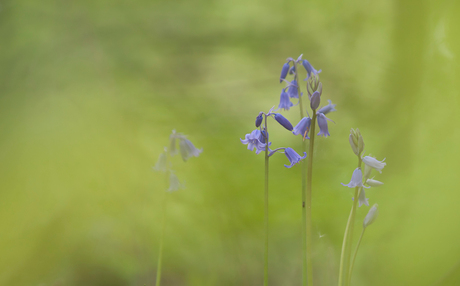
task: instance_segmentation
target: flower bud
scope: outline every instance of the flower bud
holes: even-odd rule
[[[284,79],[285,79],[288,73],[289,69],[290,68],[289,63],[285,63],[282,68],[281,74],[280,77],[280,83],[282,83]]]
[[[281,125],[288,130],[291,131],[293,130],[293,126],[292,125],[289,121],[289,120],[285,118],[285,117],[278,113],[275,113],[274,116],[275,120]]]
[[[260,114],[256,117],[255,126],[258,127],[261,125],[263,118],[262,114]]]
[[[358,150],[359,152],[358,157],[364,150],[365,145],[363,139],[363,138],[359,130],[360,129],[356,129],[356,131],[358,139]]]
[[[370,177],[372,169],[373,168],[365,164],[364,167],[364,179],[366,180]]]
[[[315,91],[312,95],[310,99],[310,105],[312,110],[316,110],[319,106],[320,102],[320,93],[317,91]]]
[[[369,211],[364,220],[363,224],[363,228],[365,228],[374,222],[378,215],[378,204],[374,204]]]
[[[353,138],[354,140],[354,138],[352,134],[351,135],[350,133],[349,138],[350,145],[355,155],[359,156],[358,147],[354,142]]]
[[[385,184],[381,182],[376,180],[371,179],[367,179],[366,182],[366,184],[372,187],[377,187],[382,185]]]

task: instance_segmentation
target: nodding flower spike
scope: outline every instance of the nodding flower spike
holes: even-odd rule
[[[185,136],[181,136],[180,139],[179,145],[180,149],[180,152],[183,160],[186,161],[193,156],[198,157],[199,155],[203,150],[201,147],[201,149],[197,149],[192,143],[192,142],[185,138]]]
[[[300,160],[305,159],[308,153],[304,152],[304,156],[302,157],[291,148],[287,147],[289,148],[285,148],[285,154],[288,159],[289,159],[290,163],[290,165],[283,165],[287,168],[290,168],[296,164],[300,162]]]
[[[375,158],[368,156],[364,156],[362,159],[362,160],[366,165],[375,169],[381,173],[383,172],[381,170],[386,166],[385,159],[385,158],[381,161],[379,161]]]
[[[278,108],[286,110],[289,110],[293,105],[293,104],[290,100],[289,94],[285,92],[285,88],[284,90],[283,88],[280,97],[280,102]]]
[[[299,97],[298,92],[297,82],[296,80],[292,80],[289,85],[288,90],[287,92],[290,98],[297,98]]]
[[[308,133],[310,129],[311,122],[311,118],[309,117],[303,117],[299,122],[293,129],[292,133],[295,135],[302,135],[303,138],[310,139],[308,136]]]
[[[258,154],[263,151],[265,150],[266,144],[260,141],[261,135],[261,133],[259,129],[254,129],[250,134],[246,134],[244,140],[240,138],[241,143],[249,145],[248,146],[247,150],[253,151],[255,147],[256,149],[256,154]]]
[[[263,118],[262,113],[261,113],[256,117],[255,126],[258,127],[261,125]]]
[[[362,182],[362,173],[361,168],[356,168],[353,173],[352,176],[351,180],[348,184],[340,183],[344,186],[351,188],[360,187],[369,188],[371,187],[365,187]]]
[[[289,121],[289,120],[285,118],[285,117],[278,113],[275,113],[274,116],[275,120],[281,125],[288,130],[291,131],[293,130],[293,126],[292,125]]]
[[[365,197],[365,190],[363,189],[361,189],[358,200],[359,204],[359,207],[364,204],[364,205],[369,206],[369,202],[368,204],[369,199]]]
[[[336,105],[337,104],[332,104],[331,100],[328,100],[329,104],[319,109],[318,112],[321,113],[326,114],[330,112],[336,111],[335,107]]]
[[[320,96],[321,96],[319,92],[317,91],[315,91],[310,98],[310,105],[312,110],[316,110],[319,106],[320,102]]]
[[[311,76],[311,74],[317,75],[322,71],[320,70],[318,71],[315,69],[313,67],[307,60],[303,60],[302,63],[307,72],[307,78],[305,80],[309,79]]]
[[[369,211],[365,218],[363,222],[363,228],[365,228],[374,222],[375,220],[378,216],[378,204],[374,204]]]
[[[288,62],[283,65],[280,77],[280,83],[284,82],[283,81],[286,77],[289,71],[290,66],[289,63],[290,62]]]
[[[328,130],[328,126],[327,121],[333,121],[329,119],[322,113],[317,113],[318,125],[320,129],[320,131],[317,135],[326,137],[329,136],[330,136],[330,134]]]

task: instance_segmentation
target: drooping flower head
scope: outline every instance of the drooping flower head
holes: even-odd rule
[[[368,166],[378,171],[380,172],[378,173],[382,173],[381,169],[382,170],[386,165],[385,160],[385,158],[381,161],[379,161],[375,158],[368,156],[364,156],[362,159],[363,163],[364,163]]]
[[[291,81],[288,87],[288,91],[287,92],[290,98],[297,98],[299,97],[298,92],[297,82],[295,79]]]
[[[299,122],[293,129],[292,133],[295,135],[302,135],[303,138],[310,139],[308,136],[308,133],[310,129],[311,122],[311,118],[309,117],[303,117]]]
[[[320,70],[318,71],[315,69],[313,67],[308,61],[304,59],[302,62],[302,64],[306,70],[307,72],[307,78],[304,80],[306,80],[311,77],[312,74],[317,75],[322,71]]]
[[[289,63],[290,62],[288,62],[283,65],[280,77],[280,83],[284,82],[283,81],[286,77],[289,71],[290,66]]]
[[[328,130],[328,126],[327,121],[333,121],[329,119],[322,113],[317,113],[318,127],[319,125],[320,131],[317,135],[326,137],[329,136],[330,136],[330,134]]]
[[[320,108],[317,112],[319,113],[323,113],[324,115],[330,112],[336,111],[335,107],[336,105],[337,104],[332,104],[331,100],[328,100],[329,104]]]
[[[288,130],[291,131],[293,130],[293,126],[292,125],[289,121],[289,120],[284,117],[284,116],[278,113],[275,113],[274,116],[275,120],[281,125]]]
[[[180,182],[178,178],[175,174],[175,173],[171,171],[170,173],[169,182],[169,187],[167,191],[170,192],[176,191],[180,189],[184,189],[185,186]]]
[[[261,133],[259,129],[254,129],[250,134],[246,134],[244,140],[240,138],[241,143],[249,145],[248,146],[247,150],[253,151],[255,147],[256,149],[256,154],[258,154],[263,151],[265,150],[266,144],[265,144],[260,141],[261,135]]]
[[[167,157],[166,152],[162,152],[164,153],[161,153],[159,158],[157,162],[153,168],[155,171],[159,171],[164,172],[167,170]]]
[[[348,184],[340,183],[344,186],[351,188],[359,187],[370,188],[363,185],[362,180],[362,173],[361,168],[356,168],[353,173],[352,176],[351,180]]]
[[[201,149],[197,149],[192,143],[192,142],[188,140],[185,136],[180,136],[182,137],[179,137],[180,140],[179,144],[181,156],[184,161],[186,161],[190,158],[194,156],[194,157],[198,157],[199,155],[203,150],[201,147]]]
[[[363,189],[361,189],[358,200],[359,204],[359,207],[364,204],[364,205],[369,206],[369,202],[368,204],[369,199],[365,197],[365,190]]]
[[[290,165],[283,165],[287,168],[290,168],[301,161],[300,160],[306,158],[307,154],[308,153],[304,152],[304,156],[302,157],[291,148],[287,147],[288,148],[285,148],[284,152],[286,156],[289,160],[290,161]]]
[[[280,97],[280,102],[278,108],[286,110],[289,110],[293,105],[293,104],[290,100],[290,98],[288,94],[285,90],[286,89],[282,89],[282,91]]]

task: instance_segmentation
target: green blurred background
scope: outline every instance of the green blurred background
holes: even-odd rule
[[[314,268],[316,285],[336,285],[342,238],[351,203],[351,191],[339,184],[348,182],[357,162],[348,144],[349,129],[358,127],[364,136],[367,152],[388,163],[382,174],[375,177],[386,185],[367,192],[371,204],[379,203],[380,218],[366,231],[355,266],[353,285],[460,285],[460,223],[458,175],[460,168],[459,62],[460,50],[460,1],[263,1],[259,0],[127,1],[5,1],[0,3],[0,285],[154,285],[159,243],[162,197],[167,185],[163,174],[151,170],[174,128],[186,135],[204,153],[184,163],[176,156],[173,165],[179,178],[186,181],[187,189],[172,193],[168,204],[162,285],[261,285],[263,272],[263,156],[249,151],[238,140],[254,129],[254,116],[278,103],[281,86],[278,81],[284,59],[302,54],[318,69],[322,69],[323,97],[337,103],[337,112],[331,113],[330,138],[318,137],[315,153],[313,190]],[[300,167],[285,169],[286,156],[278,155],[271,158],[269,285],[301,285],[301,246]],[[271,133],[274,146],[290,146],[300,152],[302,141],[272,122]],[[299,120],[298,108],[282,113],[295,123]],[[368,206],[359,208],[355,239]]]

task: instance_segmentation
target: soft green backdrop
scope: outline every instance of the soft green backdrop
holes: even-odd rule
[[[339,184],[348,181],[357,162],[347,142],[350,127],[361,128],[367,151],[388,163],[382,175],[375,176],[386,185],[367,192],[371,204],[379,203],[380,217],[366,232],[355,266],[353,285],[432,285],[444,276],[438,285],[460,285],[460,223],[458,173],[460,169],[459,93],[460,89],[460,5],[458,1],[263,1],[259,0],[125,1],[32,1],[0,0],[0,285],[154,285],[159,242],[162,194],[167,187],[163,175],[151,171],[172,129],[185,133],[196,146],[205,148],[201,156],[184,163],[176,156],[173,163],[181,180],[185,180],[188,188],[172,194],[168,209],[162,285],[261,285],[263,270],[263,156],[248,151],[238,140],[253,129],[255,115],[277,104],[281,88],[277,77],[286,58],[302,54],[318,69],[322,69],[323,99],[332,99],[339,111],[331,113],[330,138],[318,137],[314,162],[313,201],[315,285],[336,285],[341,243],[351,201],[351,191]],[[280,154],[271,159],[270,222],[270,285],[301,285],[300,201],[300,167],[285,169],[286,158]],[[300,151],[300,140],[272,122],[271,135],[275,146],[290,146]],[[358,209],[357,232],[368,207]],[[298,108],[284,114],[294,122],[298,121]]]

